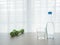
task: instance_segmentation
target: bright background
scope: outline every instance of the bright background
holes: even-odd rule
[[[7,33],[13,30],[13,29],[17,29],[18,30],[24,28],[25,30],[25,32],[36,32],[36,31],[41,29],[45,30],[46,25],[49,20],[48,21],[49,16],[48,15],[48,11],[52,11],[52,16],[53,14],[52,19],[54,23],[55,31],[57,33],[59,33],[60,31],[60,0],[0,0],[0,33]]]

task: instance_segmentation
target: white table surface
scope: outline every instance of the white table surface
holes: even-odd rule
[[[0,33],[0,45],[60,45],[60,34],[55,34],[55,39],[53,40],[54,39],[49,39],[47,40],[48,39],[44,40],[37,40],[37,36],[36,33],[26,33],[22,35],[17,37],[11,38],[9,34],[5,33]]]

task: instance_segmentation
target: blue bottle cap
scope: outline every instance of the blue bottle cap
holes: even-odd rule
[[[51,14],[52,16],[52,12],[48,12],[49,16]]]

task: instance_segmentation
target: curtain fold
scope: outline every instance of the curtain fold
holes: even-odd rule
[[[24,18],[23,20],[24,16],[23,13],[24,15],[24,0],[8,0],[8,12],[9,12],[8,15],[9,13],[9,17],[8,20],[9,18],[8,24],[8,28],[9,32],[13,30],[14,29],[19,30],[23,28],[24,28],[23,22],[24,24]]]
[[[54,14],[53,19],[54,22],[55,18],[55,11],[54,13],[55,9],[54,6],[55,8],[55,0],[51,1],[53,0],[0,0],[0,5],[1,3],[0,8],[0,27],[1,31],[0,32],[9,32],[13,30],[13,29],[17,29],[18,30],[24,28],[25,30],[25,32],[36,32],[36,31],[41,29],[41,28],[45,30],[46,24],[48,20],[48,11],[53,11],[53,16]]]
[[[7,0],[0,0],[0,33],[6,33],[7,31],[8,25],[7,27],[8,23],[7,25],[8,21],[7,10]]]

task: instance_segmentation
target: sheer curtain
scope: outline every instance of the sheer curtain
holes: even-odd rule
[[[56,16],[55,27],[55,31],[56,33],[60,33],[60,0],[56,0]]]
[[[60,6],[60,3],[59,3],[60,1],[59,0],[53,0],[53,1],[52,0],[0,0],[0,29],[2,30],[0,32],[4,33],[4,32],[9,32],[12,31],[13,29],[17,29],[18,30],[22,28],[24,28],[25,29],[25,32],[36,32],[38,29],[41,29],[41,28],[44,29],[46,25],[47,22],[47,17],[48,17],[48,11],[52,11],[53,12],[53,20],[55,22],[55,21],[58,22],[58,23],[55,23],[55,26],[56,28],[55,29],[56,29],[56,32],[59,32],[59,24],[58,23],[59,23],[59,18],[60,16],[59,16],[59,6]],[[55,4],[56,4],[56,15],[55,15]],[[55,3],[55,1],[57,2]],[[55,18],[57,19],[55,20]],[[58,31],[57,31],[58,28]],[[55,17],[56,16],[56,17]]]
[[[49,20],[48,21],[49,16],[48,18],[48,12],[51,11],[52,11],[53,15],[52,13],[53,17],[52,15],[53,20],[52,18],[53,22],[55,22],[56,11],[55,13],[56,9],[56,0],[51,1],[53,0],[28,0],[27,11],[28,11],[27,14],[28,15],[27,18],[28,16],[27,20],[28,18],[27,23],[28,28],[27,26],[28,29],[26,29],[30,31],[28,32],[36,32],[37,30],[41,30],[42,29],[44,31],[46,27],[46,23],[47,24]]]
[[[6,33],[8,28],[8,24],[6,23],[8,23],[8,19],[7,10],[7,0],[0,0],[0,33]]]
[[[9,32],[13,30],[14,29],[20,30],[20,29],[24,28],[24,9],[25,11],[24,4],[24,0],[10,0],[6,1],[8,2],[8,16],[9,14],[8,18],[9,16],[8,21],[8,30]]]
[[[17,29],[18,30],[22,28],[26,29],[25,30],[25,32],[37,32],[35,31],[41,28],[44,28],[46,23],[47,9],[47,1],[45,0],[8,0],[7,3],[8,15],[9,15],[8,18],[8,32],[12,31],[13,29]]]
[[[26,5],[26,0],[0,0],[0,33],[7,33],[13,30],[14,29],[20,30],[20,29],[24,28],[25,23],[24,25],[24,23],[27,21],[23,21],[27,19],[23,19],[27,17],[25,17],[26,13],[26,7],[25,9]]]
[[[47,0],[33,0],[33,5],[32,3],[33,10],[32,8],[33,12],[32,12],[34,16],[34,18],[32,26],[32,32],[35,32],[42,29],[44,30],[46,25],[47,19]]]

